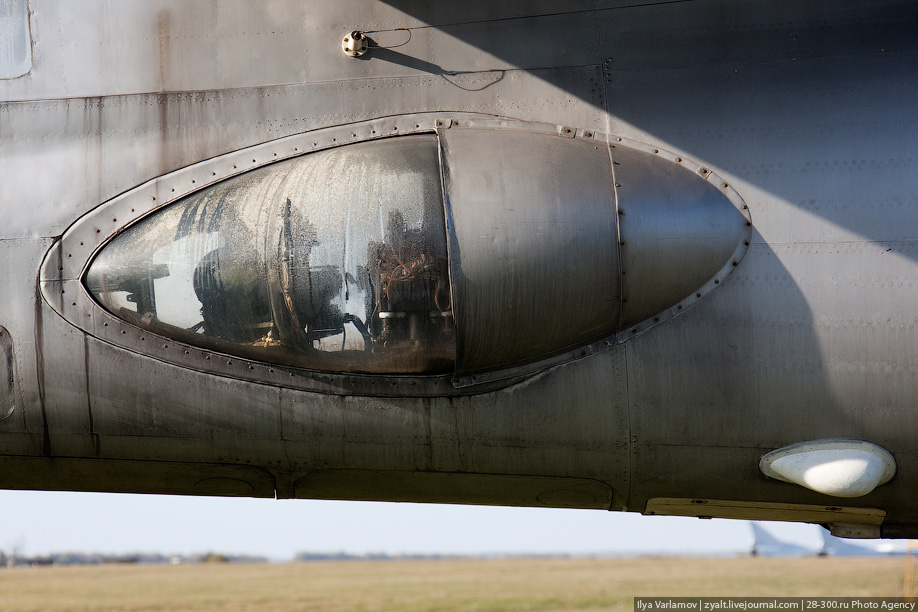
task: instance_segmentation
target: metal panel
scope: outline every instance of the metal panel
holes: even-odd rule
[[[411,502],[454,503],[458,500],[468,504],[498,503],[506,506],[575,508],[608,510],[612,503],[612,490],[602,483],[583,479],[457,473],[397,472],[346,470],[320,470],[297,481],[295,494],[297,498],[362,500],[374,500],[386,495],[394,501]],[[391,491],[398,491],[393,497]]]
[[[880,525],[884,520],[886,513],[880,509],[870,508],[827,506],[760,502],[743,502],[712,499],[654,498],[648,501],[644,513],[650,515],[657,514],[664,515],[711,518],[715,517],[745,520],[775,520],[817,523],[823,524],[827,522],[847,522],[859,524]]]
[[[793,498],[792,486],[767,484],[753,466],[759,455],[790,442],[837,435],[867,438],[898,453],[909,447],[917,399],[909,384],[916,342],[910,306],[915,303],[916,251],[908,244],[916,208],[910,185],[916,172],[911,143],[917,138],[910,101],[915,96],[914,5],[907,3],[838,3],[820,6],[757,2],[736,5],[696,3],[621,10],[603,31],[609,53],[607,94],[612,132],[663,145],[702,161],[739,191],[752,211],[757,231],[750,251],[730,278],[689,312],[627,343],[636,453],[635,497],[671,495],[677,479],[688,477],[713,500],[728,491],[715,481],[719,478],[735,491],[757,491],[757,499]],[[907,489],[891,482],[865,502],[881,508],[909,505]],[[748,456],[723,446],[758,447]],[[698,445],[690,451],[675,450],[678,444]],[[685,469],[687,465],[705,465],[706,472]]]
[[[624,351],[613,349],[586,359],[564,364],[504,390],[467,397],[411,399],[319,396],[285,389],[281,400],[286,454],[290,467],[304,477],[297,486],[300,495],[353,493],[361,475],[373,470],[380,478],[376,489],[364,491],[363,496],[381,496],[380,483],[414,478],[427,485],[415,490],[416,500],[461,503],[483,499],[481,490],[476,494],[462,488],[450,489],[448,473],[478,474],[483,482],[497,482],[498,475],[572,477],[601,481],[614,489],[616,509],[623,507],[627,494],[630,469]],[[296,476],[278,475],[279,491],[290,497]],[[317,468],[330,471],[320,474],[317,482],[309,476]]]
[[[619,309],[618,253],[610,165],[606,147],[596,142],[522,133],[504,133],[482,130],[451,130],[443,136],[450,233],[450,263],[458,330],[457,371],[471,372],[530,363],[610,334],[615,330]]]
[[[118,461],[86,458],[18,457],[2,456],[0,460],[0,469],[4,489],[72,490],[106,492],[190,495],[236,496],[274,498],[274,480],[269,472],[249,465],[219,465],[194,463],[135,461]]]
[[[533,0],[498,2],[477,2],[465,3],[461,7],[448,3],[413,0],[383,0],[382,4],[388,5],[435,27],[443,27],[459,22],[464,24],[487,21],[503,22],[508,25],[522,18],[563,13],[594,13],[595,0],[568,0],[562,6],[555,0]],[[342,2],[345,7],[349,4]],[[351,2],[358,0],[347,0]]]
[[[458,76],[449,82],[440,77],[420,77],[413,79],[376,79],[354,83],[329,83],[261,89],[241,89],[188,94],[168,94],[0,104],[0,143],[5,161],[0,166],[0,200],[7,202],[43,202],[40,220],[27,213],[11,216],[0,230],[0,238],[59,235],[74,220],[93,207],[152,178],[212,157],[307,130],[438,108],[521,115],[540,122],[562,115],[580,126],[598,127],[605,123],[597,109],[570,96],[572,90],[588,97],[602,96],[591,81],[599,71],[592,67],[510,74],[502,79],[478,75]],[[550,72],[563,86],[548,86],[543,80]],[[488,97],[482,98],[479,89],[487,84]]]
[[[89,396],[92,401],[93,429],[100,441],[99,457],[137,459],[243,463],[256,457],[264,465],[281,455],[282,428],[279,408],[280,390],[226,378],[203,376],[199,373],[166,364],[90,339],[88,343],[88,368]],[[126,385],[123,381],[136,380],[136,372],[143,372],[143,382]]]
[[[509,4],[506,9],[474,10],[469,14],[503,14],[494,22],[478,20],[453,11],[450,19],[441,8],[418,11],[425,18],[439,17],[452,23],[431,28],[421,19],[378,2],[362,0],[343,3],[273,0],[255,4],[238,0],[207,3],[129,0],[114,3],[74,0],[62,3],[33,0],[33,33],[36,43],[35,66],[29,78],[0,83],[0,99],[25,100],[274,86],[370,78],[433,75],[462,84],[462,77],[495,70],[494,80],[505,79],[507,71],[590,65],[597,63],[600,37],[592,12],[580,12],[534,15],[531,7]],[[382,30],[372,35],[379,46],[390,47],[407,43],[395,49],[375,49],[359,61],[343,55],[340,45],[342,37],[353,30]],[[526,45],[511,30],[525,33]],[[556,41],[555,45],[539,44],[547,40]]]
[[[918,23],[918,9],[908,0],[878,0],[823,3],[816,5],[788,0],[775,0],[744,2],[725,2],[711,0],[638,6],[610,7],[619,1],[601,0],[598,9],[613,8],[599,13],[604,17],[603,46],[614,58],[614,70],[647,70],[695,67],[715,64],[781,62],[785,68],[792,62],[821,57],[847,57],[856,53],[880,53],[918,49],[914,33]]]
[[[0,420],[0,447],[5,452],[21,454],[41,453],[43,445],[44,417],[42,408],[44,397],[42,368],[44,355],[44,326],[41,319],[41,296],[37,293],[36,274],[38,261],[53,243],[48,239],[31,240],[0,240],[0,286],[4,287],[4,301],[0,316],[0,324],[8,335],[7,341],[14,347],[12,371],[16,379],[13,400],[18,406],[9,417]]]
[[[780,516],[792,503],[828,507],[818,494],[766,479],[756,468],[760,454],[791,442],[833,435],[870,438],[895,452],[900,474],[857,505],[888,512],[887,524],[915,523],[915,405],[916,321],[915,179],[916,5],[899,1],[802,4],[785,1],[648,3],[602,0],[594,7],[522,0],[494,3],[369,2],[159,3],[33,0],[36,47],[31,74],[0,83],[0,199],[5,205],[0,275],[10,297],[0,323],[13,337],[16,386],[24,407],[0,422],[5,486],[96,486],[112,473],[111,489],[233,493],[247,478],[201,467],[192,483],[170,467],[170,477],[157,476],[158,461],[256,465],[277,475],[280,495],[294,496],[296,482],[318,468],[331,480],[345,470],[385,475],[394,488],[405,473],[486,475],[491,500],[504,501],[492,475],[592,479],[613,487],[616,508],[642,509],[653,498],[771,502],[769,516]],[[183,169],[156,183],[165,190],[193,189],[207,158],[222,178],[237,171],[217,165],[250,152],[287,154],[260,144],[311,130],[449,109],[572,126],[663,147],[723,177],[751,207],[758,228],[750,252],[710,295],[704,294],[677,316],[642,326],[634,338],[562,365],[549,364],[526,380],[503,381],[504,389],[453,388],[445,378],[425,385],[409,376],[386,381],[386,391],[373,392],[371,382],[326,376],[303,383],[299,373],[174,345],[135,328],[115,327],[77,292],[81,268],[101,241],[153,208],[111,199],[160,175]],[[394,29],[417,28],[409,44],[356,61],[340,54],[340,36],[353,28]],[[35,287],[36,270],[51,241],[73,224],[85,239],[49,258],[44,307]],[[553,160],[528,145],[499,161],[523,169]],[[528,288],[527,297],[565,315],[563,282],[544,294]],[[87,461],[95,455],[154,462],[140,471]],[[492,231],[496,214],[482,203],[469,229]],[[568,319],[545,315],[543,326],[562,339]],[[58,452],[81,454],[78,464],[38,458]],[[465,481],[453,496],[487,501]],[[34,456],[35,474],[8,455]],[[435,486],[418,487],[442,501],[450,492]],[[373,495],[398,498],[403,491],[378,488]],[[552,270],[548,257],[534,260],[539,273]],[[474,159],[482,166],[494,160],[476,149]],[[251,489],[264,495],[270,475]]]
[[[622,329],[632,326],[676,304],[692,294],[705,295],[698,291],[716,276],[716,285],[723,281],[721,272],[739,264],[751,236],[751,223],[724,194],[727,183],[716,185],[706,180],[711,173],[705,167],[693,172],[683,166],[684,159],[678,156],[675,163],[666,163],[656,154],[618,147],[613,150],[622,258]]]

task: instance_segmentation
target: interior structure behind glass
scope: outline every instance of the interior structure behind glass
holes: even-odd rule
[[[225,180],[176,202],[127,229],[99,252],[83,280],[94,297],[111,313],[145,329],[195,345],[258,360],[326,371],[378,373],[446,373],[454,369],[455,342],[437,138],[431,133],[349,145],[280,162]]]

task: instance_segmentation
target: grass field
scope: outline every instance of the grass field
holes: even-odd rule
[[[471,612],[632,610],[634,596],[901,596],[905,572],[905,557],[893,558],[716,559],[656,558],[616,559],[512,559],[372,562],[366,561],[242,565],[212,564],[177,566],[78,566],[0,569],[0,612],[220,611],[247,612],[397,611],[402,612],[467,611]]]

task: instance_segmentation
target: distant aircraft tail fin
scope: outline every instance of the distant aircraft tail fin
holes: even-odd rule
[[[767,549],[781,544],[778,540],[755,522],[749,522],[753,534],[753,538],[751,550],[751,555],[756,556],[767,554]]]
[[[753,544],[750,552],[754,556],[800,556],[822,554],[820,551],[780,540],[767,531],[755,522],[750,522],[750,526],[753,533]]]

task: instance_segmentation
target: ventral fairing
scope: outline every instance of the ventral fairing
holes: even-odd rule
[[[410,1],[216,3],[6,0],[0,4],[0,272],[7,295],[0,320],[0,486],[7,488],[438,502],[588,508],[656,514],[816,522],[848,537],[912,537],[918,529],[917,427],[918,285],[914,94],[918,83],[918,8],[907,2],[845,2],[817,6],[778,1],[421,3]]]

